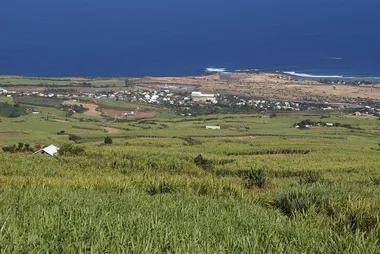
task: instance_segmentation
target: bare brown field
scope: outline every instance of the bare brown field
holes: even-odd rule
[[[362,99],[369,99],[380,100],[380,84],[374,85],[363,85],[359,86],[341,85],[336,84],[334,85],[323,84],[315,81],[302,81],[286,80],[278,78],[276,74],[263,73],[261,74],[256,74],[242,75],[239,80],[229,81],[221,81],[218,75],[213,75],[201,77],[159,78],[143,78],[135,81],[144,83],[166,83],[189,84],[196,84],[200,85],[199,90],[206,92],[223,93],[235,93],[243,95],[266,98],[291,99],[314,99],[337,103],[344,102],[348,100],[355,101]]]
[[[68,123],[69,121],[58,119],[54,119],[55,123],[56,122]]]
[[[121,133],[122,131],[121,129],[110,127],[103,127],[104,130],[108,133]]]
[[[99,109],[98,105],[90,103],[85,103],[70,101],[64,101],[63,104],[66,105],[82,105],[84,107],[89,109],[88,111],[84,112],[85,115],[90,116],[100,116],[102,113]]]
[[[365,119],[376,120],[377,118],[376,116],[370,115],[362,115],[358,116],[354,115],[345,115],[344,117],[348,118],[357,119]]]
[[[0,132],[0,136],[7,137],[5,136],[10,136],[23,135],[27,133],[22,132]]]

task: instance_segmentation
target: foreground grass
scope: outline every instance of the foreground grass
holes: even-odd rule
[[[78,156],[67,156],[51,157],[0,153],[0,226],[1,230],[0,247],[2,252],[79,252],[188,253],[355,253],[375,253],[379,247],[380,188],[371,178],[379,176],[378,151],[362,148],[353,161],[352,156],[357,146],[362,146],[361,139],[331,141],[338,149],[334,156],[329,144],[322,145],[324,140],[316,141],[297,139],[283,141],[279,147],[308,145],[312,152],[305,155],[275,156],[270,155],[250,156],[227,156],[224,151],[237,152],[250,148],[255,151],[273,149],[272,144],[278,143],[277,139],[264,137],[247,142],[203,140],[201,144],[191,146],[182,140],[176,139],[156,140],[152,139],[130,140],[128,145],[99,146],[93,143],[85,146],[86,152]],[[244,174],[253,167],[263,167],[267,178],[264,188],[247,187]],[[196,164],[194,159],[200,152],[207,161],[206,167]],[[355,159],[358,164],[371,161],[360,168],[346,168],[351,160],[355,166]],[[323,154],[330,148],[331,155],[323,159]],[[317,175],[316,179],[310,174],[310,169]],[[337,155],[349,153],[341,158]],[[251,147],[252,142],[258,147]]]
[[[304,252],[333,253],[375,253],[378,246],[374,241],[367,241],[358,235],[341,235],[324,226],[322,221],[314,221],[305,226],[305,220],[292,221],[275,211],[270,211],[252,202],[236,199],[215,199],[186,195],[171,195],[151,196],[134,193],[126,193],[82,191],[59,191],[25,190],[4,192],[0,194],[2,209],[0,216],[2,231],[0,242],[1,252],[80,252],[111,252],[158,253],[169,252],[192,253],[296,253]]]
[[[330,121],[348,123],[362,130],[338,128],[317,128],[301,131],[291,127],[293,123],[306,118],[302,114],[281,116],[274,119],[258,115],[234,115],[197,118],[161,117],[153,121],[115,122],[82,122],[74,118],[67,119],[62,111],[39,107],[40,115],[28,115],[13,119],[1,119],[0,146],[10,145],[22,142],[32,145],[53,143],[60,146],[68,142],[68,134],[80,135],[82,143],[74,145],[83,147],[85,152],[81,154],[68,154],[54,158],[23,153],[12,154],[0,152],[0,253],[38,253],[42,252],[65,253],[109,252],[114,253],[212,253],[378,253],[380,234],[380,185],[379,136],[370,131],[380,127],[377,120],[347,120],[341,116],[331,116]],[[122,132],[114,135],[102,133],[104,126],[119,128]],[[154,126],[154,133],[162,138],[135,138],[139,135],[148,135],[150,126]],[[205,130],[204,125],[221,125],[223,130],[218,132]],[[104,136],[114,137],[113,145],[103,145]],[[56,134],[65,129],[65,136]]]

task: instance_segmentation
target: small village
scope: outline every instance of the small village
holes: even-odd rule
[[[14,98],[16,102],[28,99],[28,104],[31,104],[32,98],[44,99],[44,101],[55,100],[69,100],[83,102],[96,102],[100,100],[105,100],[144,104],[148,104],[170,108],[179,115],[184,116],[188,116],[211,113],[215,113],[215,109],[226,113],[230,112],[234,113],[239,112],[264,112],[287,111],[321,110],[326,112],[330,111],[348,109],[357,109],[352,112],[357,116],[369,115],[380,116],[380,104],[364,105],[357,105],[349,104],[299,100],[289,101],[273,98],[258,98],[241,95],[225,94],[216,94],[204,93],[194,90],[197,87],[190,87],[193,89],[186,89],[173,85],[167,85],[153,86],[149,87],[136,85],[137,88],[128,88],[117,91],[101,89],[92,89],[95,91],[67,89],[46,89],[43,91],[13,91],[0,88],[0,96],[5,96]]]

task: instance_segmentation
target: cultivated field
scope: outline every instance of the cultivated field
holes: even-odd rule
[[[43,252],[66,253],[104,252],[119,253],[379,253],[380,218],[380,121],[373,118],[353,118],[343,114],[324,114],[310,111],[306,112],[278,113],[274,119],[264,114],[211,115],[200,117],[180,117],[165,111],[155,118],[124,121],[80,114],[67,117],[63,111],[46,107],[35,107],[40,114],[30,114],[15,118],[0,118],[0,147],[9,147],[16,145],[16,153],[0,152],[0,251],[7,253],[38,253]],[[32,149],[52,144],[65,149],[60,156],[33,155],[25,149],[17,149],[22,142]],[[345,124],[346,127],[313,127],[303,130],[296,129],[293,125],[307,119]],[[208,125],[221,125],[221,130],[205,130]],[[114,139],[112,144],[104,145],[105,136]]]

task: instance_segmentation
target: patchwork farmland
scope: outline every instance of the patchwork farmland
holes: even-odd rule
[[[190,108],[199,114],[187,115],[167,105],[106,99],[81,100],[77,97],[47,98],[0,96],[8,108],[21,108],[23,113],[16,117],[0,116],[0,125],[0,248],[2,252],[24,253],[43,252],[187,253],[378,253],[380,233],[380,122],[376,116],[376,106],[350,109],[335,108],[326,110],[309,105],[301,110],[282,109],[282,107],[296,107],[296,103],[285,105],[259,101],[258,108],[249,105],[237,107],[230,113],[218,109],[223,105],[201,104]],[[33,153],[51,145],[60,148],[57,156]],[[281,108],[276,110],[259,110],[262,105]],[[111,113],[106,110],[134,114],[122,116]],[[361,109],[363,116],[352,116]],[[218,127],[207,130],[206,126]]]

